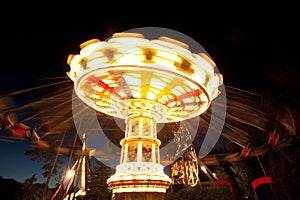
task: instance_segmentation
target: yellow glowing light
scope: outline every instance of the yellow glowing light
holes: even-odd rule
[[[146,98],[151,100],[155,100],[156,99],[156,95],[153,93],[149,91],[147,94]]]
[[[80,191],[76,192],[75,197],[81,196],[85,196],[86,195],[86,191],[78,190]]]
[[[74,170],[70,170],[66,172],[68,173],[66,175],[67,179],[71,179],[75,174],[75,171]]]
[[[212,175],[216,180],[217,178],[216,173],[212,173]]]
[[[205,166],[201,166],[201,170],[205,173],[207,173],[206,167]]]
[[[114,193],[118,193],[133,192],[151,192],[166,193],[166,189],[164,188],[155,188],[139,187],[138,186],[136,187],[120,188],[115,189],[114,192]]]
[[[179,57],[176,55],[166,52],[162,51],[158,51],[157,53],[157,57],[159,57],[170,61],[171,62],[179,62],[181,61]]]
[[[140,65],[142,62],[143,57],[139,57],[139,56],[132,54],[128,54],[130,55],[126,55],[121,57],[117,60],[117,63],[122,64],[128,64],[126,63],[130,64],[129,63],[133,65]]]

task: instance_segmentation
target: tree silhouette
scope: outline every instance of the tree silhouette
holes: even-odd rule
[[[34,175],[27,179],[22,183],[21,184],[18,189],[15,200],[40,200],[45,184],[38,183],[34,183],[37,181],[36,174],[34,174]],[[48,199],[51,197],[51,193],[52,193],[49,189],[48,192],[46,194],[46,199]]]
[[[0,189],[1,197],[5,197],[6,200],[14,200],[17,190],[21,183],[15,180],[10,178],[9,179],[3,178],[1,175],[0,178]]]

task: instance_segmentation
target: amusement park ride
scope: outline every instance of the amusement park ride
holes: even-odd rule
[[[158,138],[157,124],[166,124],[179,123],[198,116],[208,119],[211,117],[209,111],[211,104],[221,93],[219,87],[224,85],[222,75],[215,70],[216,66],[212,59],[205,53],[192,53],[187,44],[171,38],[163,36],[155,40],[147,40],[142,33],[114,33],[108,41],[93,39],[81,44],[80,54],[70,55],[67,62],[70,66],[68,76],[73,82],[76,95],[89,107],[112,118],[124,119],[126,125],[124,137],[120,140],[121,154],[115,173],[107,181],[108,186],[112,191],[112,198],[132,198],[142,194],[149,199],[162,199],[168,188],[175,183],[184,184],[189,187],[194,187],[200,183],[199,176],[200,171],[204,172],[211,180],[217,180],[216,176],[208,170],[207,165],[213,165],[240,160],[245,157],[263,154],[280,143],[279,139],[284,137],[275,131],[273,124],[270,128],[268,123],[272,119],[257,108],[238,102],[239,98],[244,99],[247,94],[240,91],[235,100],[231,99],[231,89],[227,87],[227,104],[218,106],[227,106],[227,116],[221,136],[239,147],[239,152],[219,154],[210,154],[202,158],[197,155],[198,146],[194,142],[185,144],[184,153],[170,164],[170,177],[164,173],[164,166],[161,162],[160,153],[161,142]],[[74,197],[86,194],[87,188],[86,183],[88,172],[91,168],[89,160],[92,151],[83,140],[82,154],[71,168],[72,175],[68,180],[67,175],[53,197],[67,182],[65,197],[74,181],[75,173],[80,171],[81,189],[72,193]],[[36,130],[15,119],[12,108],[0,114],[0,128],[4,129],[15,134],[28,137],[37,147],[50,148],[39,136]],[[253,134],[243,130],[245,126],[258,132],[264,133],[263,140],[253,143]],[[191,135],[184,128],[179,131],[185,141],[192,141]],[[266,122],[262,125],[258,125],[257,121],[258,117]],[[242,110],[248,113],[247,117],[239,116]],[[230,124],[233,120],[235,124],[240,124],[240,128]],[[176,141],[179,145],[183,145],[183,141]]]
[[[125,120],[126,124],[125,136],[120,143],[122,148],[120,162],[116,169],[116,173],[107,180],[108,185],[112,190],[113,197],[125,196],[143,193],[152,198],[166,192],[172,181],[164,172],[164,168],[160,161],[160,152],[159,147],[161,143],[157,138],[157,123],[168,123],[181,121],[200,115],[208,109],[212,100],[218,96],[219,92],[218,87],[222,84],[222,75],[214,72],[215,63],[204,53],[192,54],[188,49],[188,45],[167,37],[161,37],[157,40],[146,40],[142,34],[136,33],[116,33],[106,42],[98,40],[91,40],[81,45],[82,49],[78,55],[70,55],[69,62],[71,69],[68,75],[74,82],[75,91],[81,100],[94,109],[105,114]]]

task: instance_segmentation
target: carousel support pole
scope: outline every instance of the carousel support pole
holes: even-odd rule
[[[267,174],[264,168],[258,155],[256,156],[258,160],[258,161],[263,172],[265,177],[267,177]],[[269,185],[273,194],[273,196],[274,196],[276,200],[278,200],[278,199],[274,190],[270,182]],[[254,191],[257,199],[258,199],[257,196],[256,191]]]

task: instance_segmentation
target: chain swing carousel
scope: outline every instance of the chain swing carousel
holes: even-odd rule
[[[115,33],[110,40],[104,41],[93,39],[80,45],[81,49],[80,54],[69,56],[68,63],[71,69],[67,74],[70,79],[54,83],[61,89],[38,101],[10,108],[6,105],[0,109],[0,128],[5,134],[12,135],[18,139],[28,137],[36,148],[47,149],[51,148],[47,141],[47,135],[56,134],[62,129],[67,129],[73,125],[73,118],[69,117],[72,110],[70,97],[74,86],[77,97],[89,107],[106,116],[108,121],[103,129],[112,132],[118,132],[115,127],[111,126],[112,118],[122,119],[127,123],[123,133],[116,133],[125,137],[120,142],[121,149],[119,163],[114,174],[107,180],[108,185],[112,191],[114,199],[134,198],[163,199],[164,194],[169,187],[176,182],[192,187],[200,183],[199,174],[202,170],[212,181],[216,179],[206,166],[237,161],[245,157],[263,155],[271,149],[285,148],[288,141],[287,134],[294,134],[295,130],[285,131],[294,125],[279,116],[275,118],[268,115],[260,107],[260,96],[237,88],[226,86],[226,103],[222,105],[216,105],[217,109],[227,107],[225,124],[220,137],[237,146],[238,151],[227,153],[212,153],[199,159],[199,144],[191,145],[192,141],[198,141],[190,135],[187,120],[197,116],[201,116],[199,132],[207,133],[200,129],[210,127],[211,105],[219,98],[222,84],[222,75],[217,72],[214,62],[204,53],[195,54],[191,52],[186,44],[167,37],[161,37],[156,40],[147,40],[141,33]],[[166,133],[170,133],[176,135],[175,145],[178,149],[173,152],[179,159],[165,163],[165,158],[161,157],[163,142],[158,137]],[[14,111],[18,115],[30,108],[38,108],[33,115],[18,122],[14,116]],[[27,124],[29,120],[43,118],[42,126],[31,129]],[[52,125],[50,133],[40,128],[48,124],[49,119]],[[170,177],[163,171],[166,165],[170,165]],[[166,128],[159,132],[157,125],[165,124]],[[52,83],[37,89],[54,87]],[[23,92],[16,92],[6,96],[16,96]],[[55,111],[44,108],[49,104]],[[177,123],[183,124],[178,131]],[[290,113],[287,108],[281,112]],[[8,140],[8,135],[2,138]],[[185,152],[183,155],[177,152]]]
[[[212,181],[217,180],[215,174],[210,171],[207,165],[216,165],[240,160],[248,156],[256,157],[276,148],[285,148],[287,144],[285,130],[286,122],[276,117],[272,117],[261,108],[261,97],[257,94],[226,86],[226,102],[218,101],[212,111],[211,106],[214,100],[218,98],[223,84],[222,76],[216,69],[215,63],[204,53],[195,54],[190,51],[188,45],[179,41],[166,37],[161,37],[156,40],[147,40],[141,33],[114,33],[112,38],[107,41],[92,39],[80,45],[81,49],[80,54],[69,56],[68,61],[71,69],[67,74],[73,82],[76,94],[85,104],[99,112],[115,118],[124,119],[126,124],[125,137],[119,142],[122,149],[119,164],[116,168],[116,173],[107,180],[108,185],[112,190],[114,198],[140,197],[155,198],[160,199],[173,182],[183,183],[189,187],[193,187],[200,183],[199,176],[200,170]],[[225,122],[221,132],[221,138],[225,138],[226,142],[234,145],[237,150],[232,152],[214,153],[202,156],[197,145],[192,145],[194,137],[190,133],[188,126],[194,126],[185,121],[197,116],[201,116],[199,132],[205,135],[213,117],[223,112],[227,109]],[[157,124],[172,124],[169,128],[170,132],[175,133],[176,154],[179,159],[175,162],[168,162],[162,166],[160,155],[160,148],[161,142],[157,136]],[[169,165],[171,170],[170,178],[163,172],[163,167]],[[213,126],[223,126],[221,117],[215,121]],[[180,130],[174,131],[175,123],[182,123]],[[114,130],[111,126],[104,128]],[[185,152],[183,155],[177,152]]]
[[[98,111],[114,117],[124,119],[126,123],[125,137],[120,142],[122,148],[120,162],[116,169],[116,173],[107,180],[108,185],[112,190],[113,198],[139,197],[143,195],[153,199],[161,199],[172,182],[170,178],[164,173],[160,160],[160,152],[159,147],[161,143],[157,138],[157,123],[166,123],[182,121],[200,115],[208,109],[212,100],[218,96],[219,92],[218,88],[222,83],[222,75],[214,71],[215,64],[208,56],[202,53],[198,54],[191,53],[188,49],[188,45],[167,37],[161,37],[157,40],[146,40],[142,34],[136,33],[116,33],[106,42],[94,39],[82,44],[80,54],[70,55],[68,62],[71,68],[67,75],[74,81],[75,92],[83,102]]]

